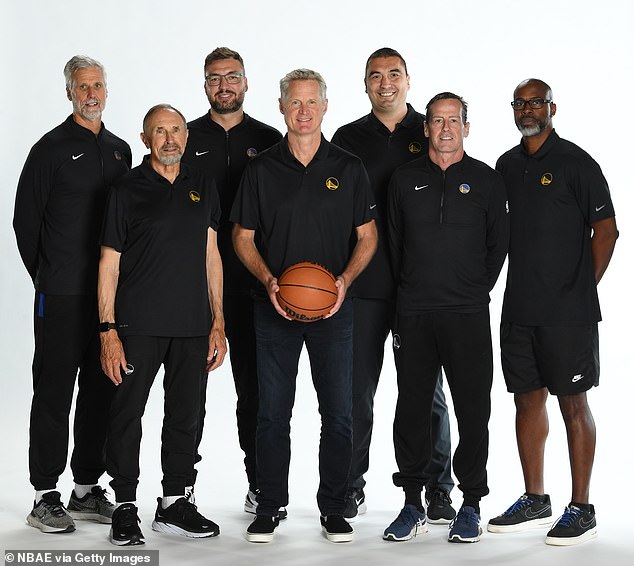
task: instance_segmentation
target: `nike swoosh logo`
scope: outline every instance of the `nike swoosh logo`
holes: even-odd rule
[[[605,204],[599,207],[595,207],[595,211],[598,212],[604,208],[605,208],[606,205]]]
[[[206,154],[209,153],[209,150],[205,150],[207,151],[201,151],[203,152],[196,151],[195,154],[197,156],[201,156]]]
[[[416,191],[418,191],[425,188],[429,186],[430,185],[426,185],[422,186],[419,186],[421,187],[415,186],[414,189]]]
[[[83,156],[85,154],[83,153],[82,153],[78,155],[72,155],[72,159],[75,160],[76,160]]]
[[[372,205],[371,204],[370,209],[372,209],[376,208],[376,204]]]
[[[529,519],[533,519],[538,517],[542,515],[550,510],[550,507],[546,507],[536,513],[529,509],[526,510],[526,517]]]
[[[364,499],[365,498],[356,499],[355,497],[355,501],[357,506],[362,503],[363,503]]]
[[[584,529],[592,528],[594,520],[591,520],[588,522],[585,521],[584,517],[581,517],[579,521],[579,525]]]
[[[579,381],[585,377],[581,374],[580,374],[573,376],[573,377],[571,381],[574,383],[578,382]]]

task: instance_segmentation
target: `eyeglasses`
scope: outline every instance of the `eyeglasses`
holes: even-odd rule
[[[552,102],[552,99],[534,98],[527,100],[519,98],[511,102],[511,106],[516,110],[523,110],[527,104],[533,109],[538,109],[543,108],[544,104],[548,104]]]
[[[214,74],[206,75],[205,79],[208,86],[218,86],[221,82],[223,77],[228,84],[238,84],[243,77],[243,73],[232,72],[223,75],[219,74]]]

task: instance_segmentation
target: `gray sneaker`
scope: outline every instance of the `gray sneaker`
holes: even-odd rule
[[[94,486],[91,491],[82,498],[78,498],[73,490],[71,494],[67,509],[74,520],[90,520],[109,525],[112,521],[112,516],[114,509],[114,505],[106,498],[106,490],[98,486]]]
[[[75,525],[73,519],[63,505],[60,498],[60,493],[56,491],[52,491],[44,494],[38,503],[34,505],[33,509],[26,519],[27,523],[31,526],[39,529],[45,533],[60,533],[71,532],[75,530]]]

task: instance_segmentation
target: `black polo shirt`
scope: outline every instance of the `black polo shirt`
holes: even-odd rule
[[[228,131],[213,121],[208,113],[188,123],[189,135],[187,144],[183,157],[184,162],[208,172],[214,177],[220,198],[221,208],[221,216],[218,234],[218,244],[223,260],[223,269],[225,282],[224,293],[230,295],[247,293],[255,286],[255,280],[235,254],[231,238],[232,224],[229,220],[229,216],[242,174],[248,162],[258,154],[281,140],[282,136],[277,130],[244,114],[243,120]]]
[[[220,213],[219,200],[213,178],[183,163],[179,174],[173,184],[153,170],[146,156],[141,165],[133,169],[114,185],[108,199],[101,240],[101,244],[121,252],[120,270],[115,307],[115,315],[120,335],[143,335],[177,337],[203,336],[209,333],[211,321],[206,272],[206,248],[208,227],[217,230]]]
[[[387,189],[391,175],[398,166],[428,153],[428,140],[424,134],[424,115],[415,111],[411,105],[407,104],[407,114],[392,132],[372,113],[338,129],[332,138],[332,142],[360,157],[368,173],[377,208],[377,225],[379,239],[377,251],[367,268],[358,277],[351,290],[351,295],[366,298],[394,298],[395,284],[389,258],[387,240]]]
[[[501,175],[485,164],[465,154],[462,160],[443,171],[426,156],[401,166],[395,172],[390,181],[388,199],[389,243],[395,271],[398,275],[397,311],[404,315],[440,310],[465,313],[478,312],[489,304],[489,293],[495,284],[505,259],[508,246],[508,217],[505,187]]]
[[[46,134],[33,146],[25,164],[18,183],[13,224],[21,257],[38,291],[54,295],[83,295],[96,293],[99,252],[98,240],[108,189],[112,182],[131,169],[131,151],[128,144],[107,130],[103,124],[97,135],[75,122],[71,114],[62,124]]]
[[[230,218],[246,229],[256,230],[259,251],[274,276],[278,277],[286,267],[301,261],[316,262],[326,267],[336,276],[343,272],[351,255],[350,238],[355,228],[375,219],[375,206],[366,172],[360,159],[322,138],[319,148],[311,163],[306,167],[291,154],[286,138],[250,162],[245,170]]]
[[[574,144],[559,137],[554,130],[535,154],[529,156],[521,143],[501,156],[496,167],[503,175],[508,191],[511,214],[511,234],[508,273],[502,316],[504,321],[533,326],[590,324],[601,320],[591,249],[591,223],[615,216],[607,183],[598,164],[584,151]]]

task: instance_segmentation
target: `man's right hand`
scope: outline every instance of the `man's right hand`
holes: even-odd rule
[[[277,294],[279,291],[279,287],[277,282],[277,278],[271,278],[268,283],[267,288],[268,294],[271,302],[278,313],[283,317],[288,320],[294,320],[282,309],[277,300]]]

